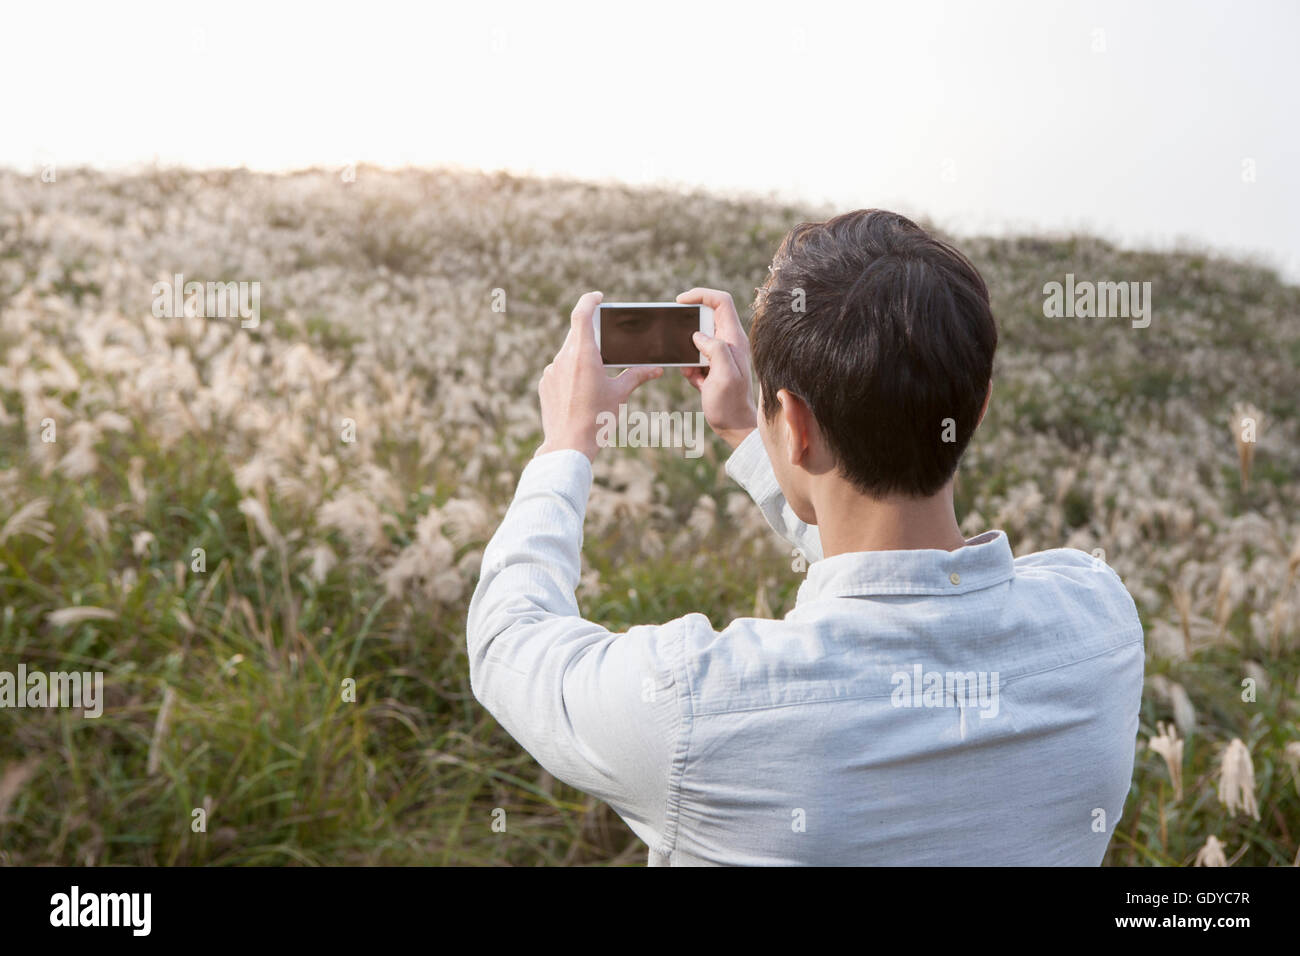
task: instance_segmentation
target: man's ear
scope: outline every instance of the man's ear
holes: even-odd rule
[[[787,451],[790,463],[795,466],[799,466],[807,459],[811,448],[813,419],[811,411],[803,400],[783,388],[776,393],[780,408],[778,416],[785,426],[784,430],[787,437]]]
[[[990,380],[982,408],[976,423],[976,429],[981,424],[987,410],[991,396],[992,384],[991,378]]]

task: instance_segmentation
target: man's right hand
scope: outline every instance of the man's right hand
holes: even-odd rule
[[[749,344],[730,293],[704,288],[695,288],[676,297],[679,304],[701,304],[713,308],[714,336],[710,337],[701,332],[695,332],[694,342],[710,363],[706,368],[682,368],[683,374],[701,394],[703,411],[708,424],[734,450],[758,424],[751,384],[751,364]]]

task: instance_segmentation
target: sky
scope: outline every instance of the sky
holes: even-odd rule
[[[37,173],[44,165],[131,169],[150,164],[277,170],[358,163],[462,167],[762,194],[850,208],[876,205],[927,219],[957,234],[1083,230],[1141,248],[1191,246],[1253,256],[1300,282],[1300,3],[1293,0],[1214,2],[799,2],[512,3],[261,3],[14,4],[6,7],[0,45],[0,166]]]

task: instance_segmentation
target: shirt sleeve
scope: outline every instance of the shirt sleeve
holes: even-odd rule
[[[725,464],[725,471],[744,488],[755,502],[771,527],[784,539],[798,548],[809,562],[821,560],[823,555],[819,532],[815,525],[809,525],[798,519],[782,493],[758,432],[756,428],[739,444]]]
[[[655,852],[670,853],[674,836],[675,804],[669,792],[687,718],[689,698],[681,668],[687,617],[662,625],[638,625],[621,635],[581,618],[574,593],[579,580],[584,517],[592,479],[591,462],[581,452],[565,449],[538,456],[525,465],[512,504],[485,550],[480,577],[468,610],[467,639],[471,689],[478,700],[516,741],[556,778],[606,801]]]

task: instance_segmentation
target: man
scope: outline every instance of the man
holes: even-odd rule
[[[696,288],[677,299],[714,308],[715,338],[698,337],[709,368],[687,370],[712,429],[734,449],[725,470],[749,492],[772,526],[811,560],[794,609],[781,620],[739,619],[718,633],[702,613],[615,634],[581,618],[574,597],[599,412],[611,411],[659,368],[605,375],[590,324],[600,292],[579,299],[568,337],[539,385],[545,439],[522,473],[514,501],[486,551],[467,625],[471,686],[484,707],[555,777],[607,801],[649,847],[651,865],[734,864],[1098,865],[1121,813],[1132,772],[1144,662],[1143,631],[1129,592],[1107,564],[1075,549],[1056,549],[1016,558],[999,529],[965,540],[954,515],[952,481],[958,461],[988,405],[997,332],[984,282],[966,257],[899,214],[864,209],[793,230],[783,241],[754,307],[752,361],[760,387],[758,409],[752,400],[749,344],[729,294]]]

